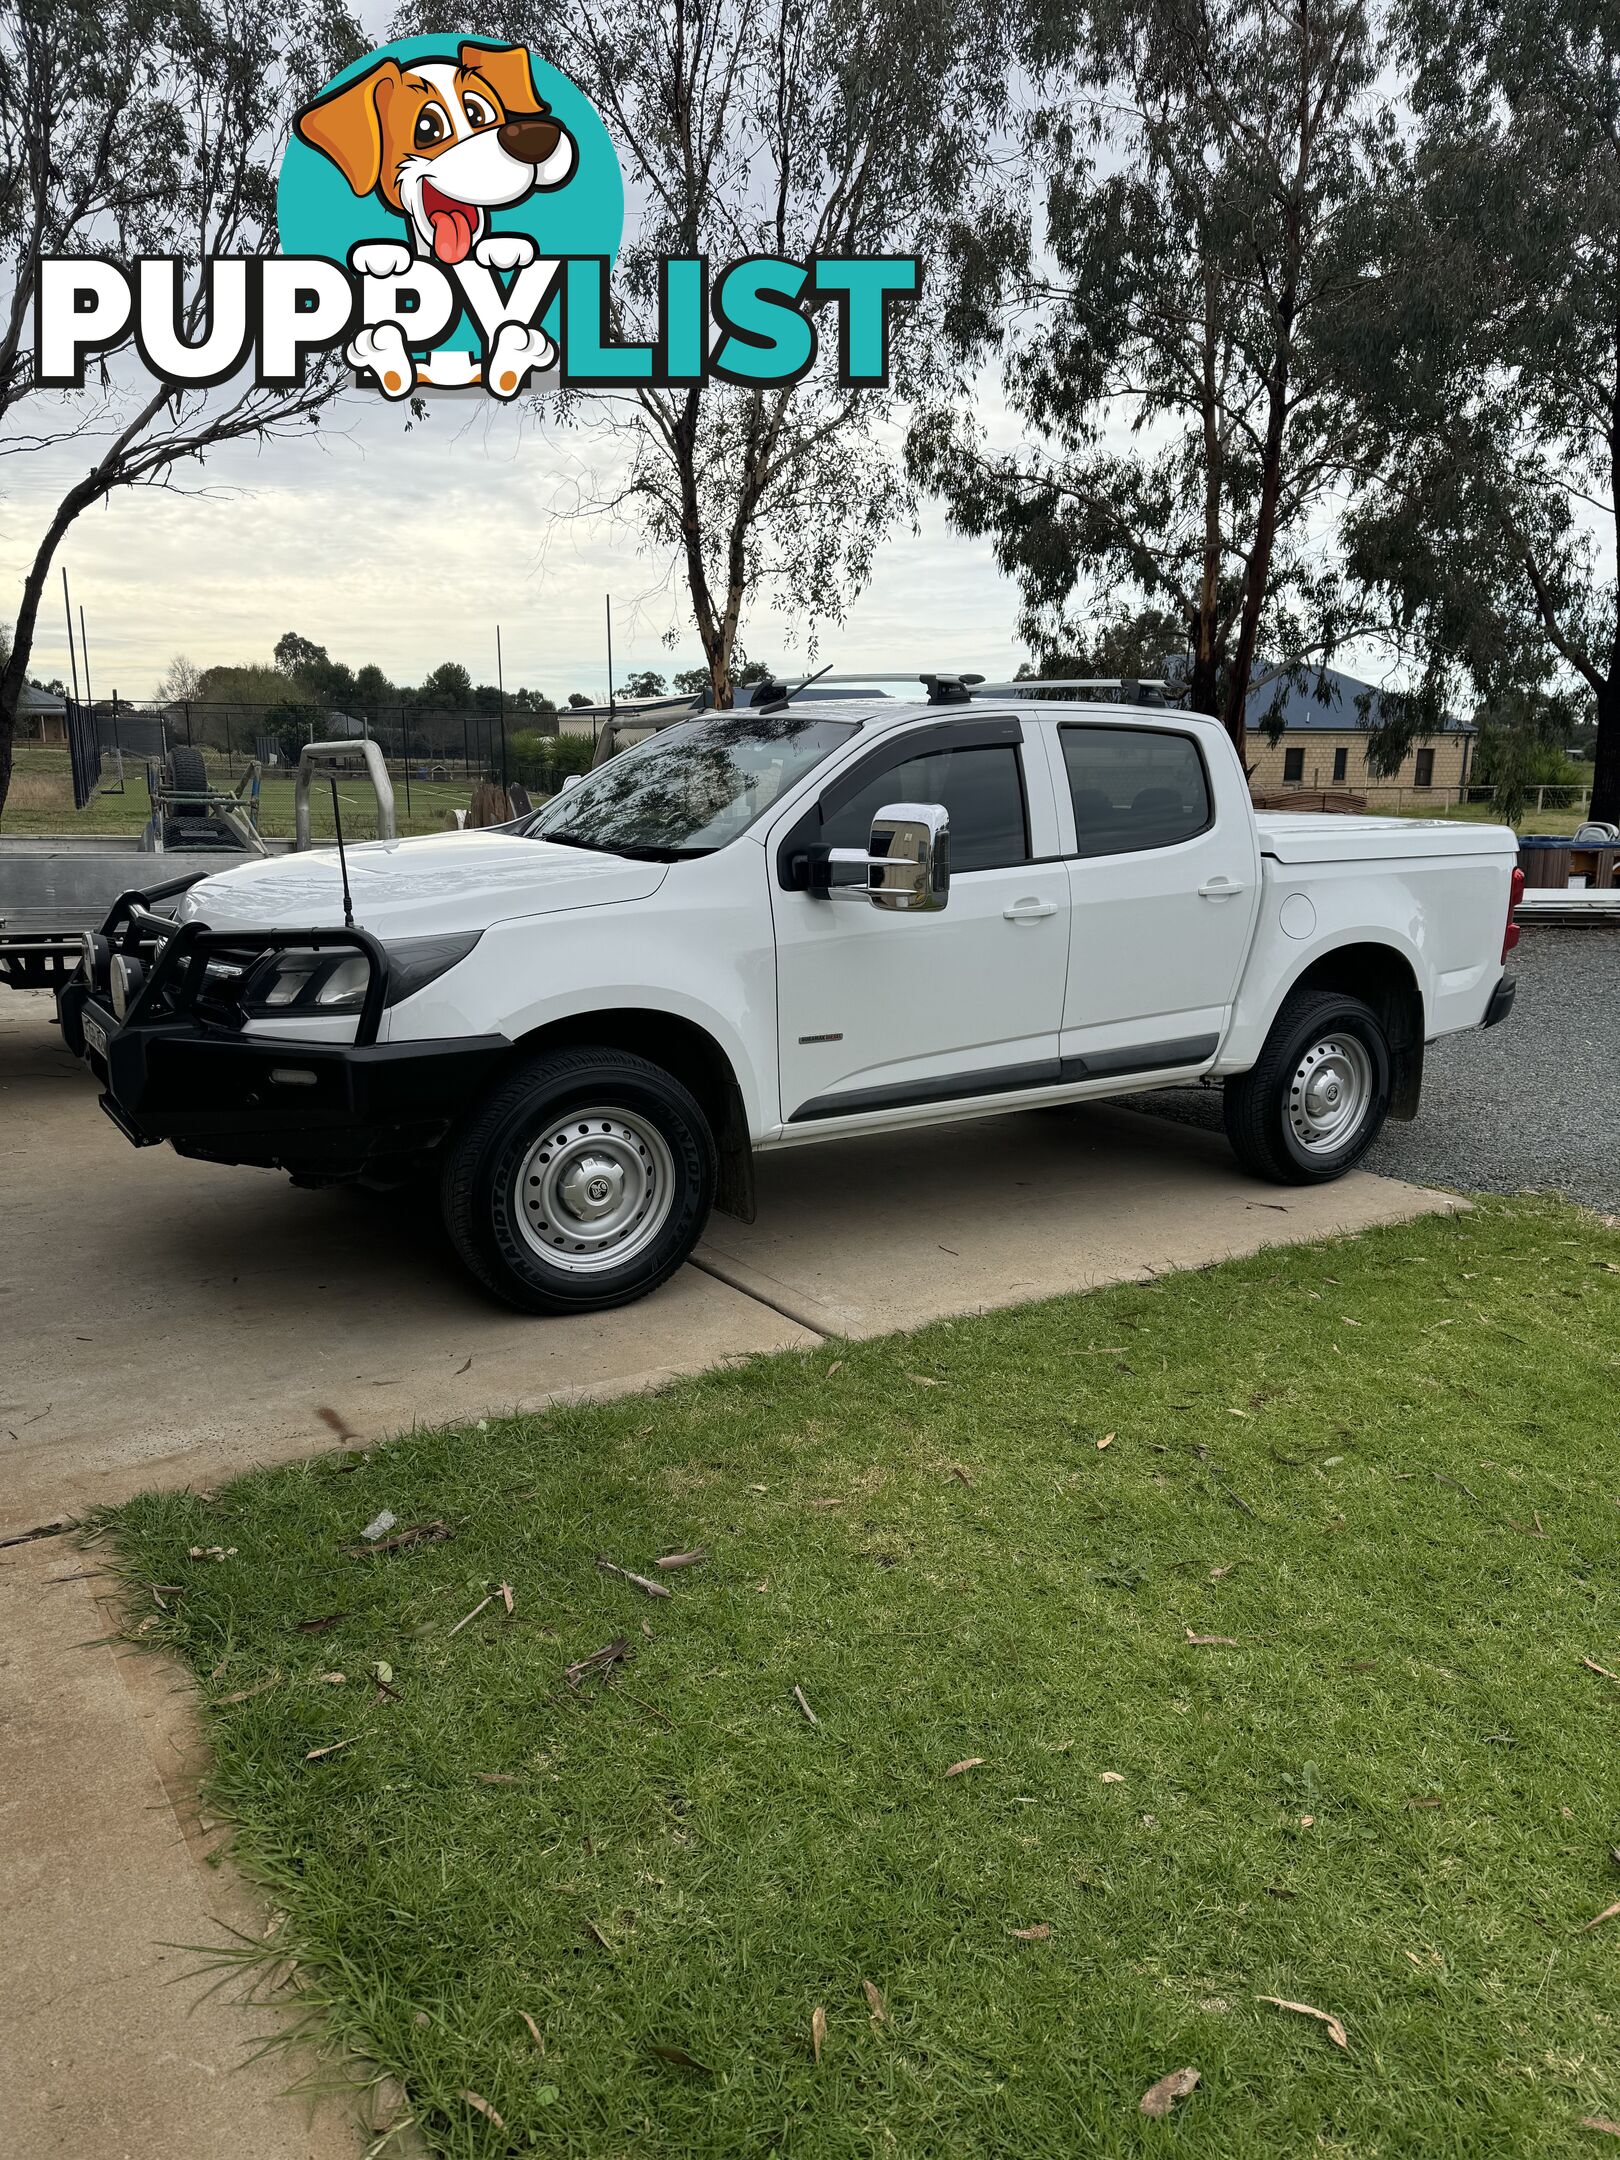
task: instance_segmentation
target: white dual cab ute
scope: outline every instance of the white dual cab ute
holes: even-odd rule
[[[610,1307],[652,1290],[691,1252],[713,1207],[752,1218],[753,1152],[1122,1094],[1200,1078],[1222,1081],[1231,1145],[1250,1172],[1281,1183],[1331,1180],[1360,1160],[1387,1116],[1416,1113],[1426,1041],[1506,1016],[1518,880],[1513,833],[1472,823],[1254,812],[1240,761],[1218,723],[1181,711],[928,677],[928,696],[769,696],[749,708],[696,714],[605,762],[519,824],[251,862],[167,894],[127,895],[89,946],[84,979],[62,994],[63,1024],[103,1081],[103,1106],[130,1139],[211,1161],[281,1167],[302,1184],[437,1176],[451,1238],[474,1276],[511,1305],[548,1314]]]

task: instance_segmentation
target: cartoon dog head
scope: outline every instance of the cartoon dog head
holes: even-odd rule
[[[373,193],[411,227],[416,251],[449,266],[460,263],[484,235],[490,210],[515,204],[535,191],[559,188],[574,170],[577,148],[535,89],[525,48],[462,42],[454,59],[430,59],[402,66],[391,57],[299,112],[294,123],[298,137],[333,161],[358,197]]]

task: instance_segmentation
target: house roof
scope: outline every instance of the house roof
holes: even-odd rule
[[[1306,669],[1302,683],[1272,681],[1250,691],[1246,706],[1246,725],[1258,729],[1281,695],[1283,725],[1286,732],[1344,732],[1361,729],[1377,721],[1380,702],[1379,692],[1372,686],[1332,668]],[[1471,723],[1447,717],[1433,732],[1472,735],[1476,731]],[[1364,718],[1357,699],[1370,699]]]
[[[20,713],[35,714],[43,713],[62,714],[66,712],[66,700],[58,693],[47,690],[32,682],[26,681],[19,696],[17,709]]]

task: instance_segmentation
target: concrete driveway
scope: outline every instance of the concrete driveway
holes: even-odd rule
[[[279,1174],[185,1162],[166,1149],[132,1150],[100,1112],[92,1079],[62,1049],[45,995],[0,992],[0,1541],[153,1485],[212,1484],[251,1465],[316,1452],[350,1432],[368,1441],[402,1428],[646,1386],[732,1357],[917,1326],[939,1316],[1062,1293],[1456,1205],[1438,1192],[1361,1174],[1314,1191],[1265,1188],[1241,1176],[1220,1138],[1107,1108],[1036,1113],[777,1154],[760,1162],[759,1220],[747,1227],[718,1216],[695,1260],[650,1300],[589,1320],[530,1320],[488,1303],[453,1263],[430,1206],[345,1192],[298,1193]]]

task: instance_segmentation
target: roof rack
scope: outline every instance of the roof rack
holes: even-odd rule
[[[1163,679],[1131,678],[1061,678],[1033,677],[984,684],[975,691],[976,696],[1015,697],[1036,692],[1114,692],[1125,702],[1145,702],[1150,698],[1161,701],[1180,694],[1181,686]]]
[[[960,704],[987,697],[1002,698],[1061,692],[1111,693],[1126,703],[1164,703],[1179,697],[1183,686],[1166,678],[1113,678],[1031,677],[991,682],[978,673],[935,670],[896,671],[868,670],[837,672],[825,670],[797,688],[874,684],[923,685],[929,704]],[[750,705],[781,704],[795,694],[779,678],[750,687]]]

